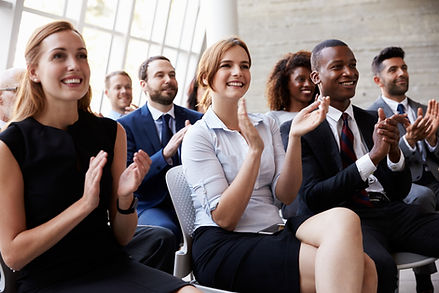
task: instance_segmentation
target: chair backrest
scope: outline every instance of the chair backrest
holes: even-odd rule
[[[183,239],[184,241],[183,246],[180,250],[176,252],[174,275],[181,278],[186,276],[191,273],[191,256],[192,234],[194,230],[195,212],[191,197],[191,191],[184,176],[182,166],[180,165],[169,169],[165,177],[168,188],[183,234]]]
[[[2,258],[0,253],[0,292],[3,293],[15,293],[16,291],[16,284],[15,286],[16,277],[17,273],[12,271],[9,267],[7,267]]]

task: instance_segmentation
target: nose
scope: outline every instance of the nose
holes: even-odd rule
[[[240,76],[242,72],[241,67],[238,65],[234,65],[232,68],[232,75],[235,76]]]
[[[348,65],[344,66],[343,74],[347,76],[351,76],[356,74],[357,70]]]
[[[68,70],[70,71],[74,71],[78,69],[79,68],[79,64],[78,60],[74,57],[70,57],[68,60]]]

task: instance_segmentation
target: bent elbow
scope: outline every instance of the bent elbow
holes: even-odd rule
[[[14,271],[18,271],[22,269],[26,264],[19,256],[19,255],[12,253],[3,253],[2,251],[1,256],[3,260],[3,261],[7,267]]]

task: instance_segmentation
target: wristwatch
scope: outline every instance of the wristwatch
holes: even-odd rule
[[[129,208],[125,210],[121,209],[120,210],[119,203],[119,199],[117,199],[117,209],[119,213],[124,214],[131,214],[135,212],[137,207],[138,201],[137,197],[135,196],[133,196],[133,199],[131,203]]]

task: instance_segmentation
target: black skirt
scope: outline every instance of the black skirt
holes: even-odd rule
[[[192,250],[194,274],[200,284],[217,288],[241,292],[300,292],[298,259],[301,242],[295,236],[296,230],[308,217],[293,217],[288,220],[283,230],[271,235],[252,233],[230,232],[218,227],[208,226],[201,227],[195,230]]]

